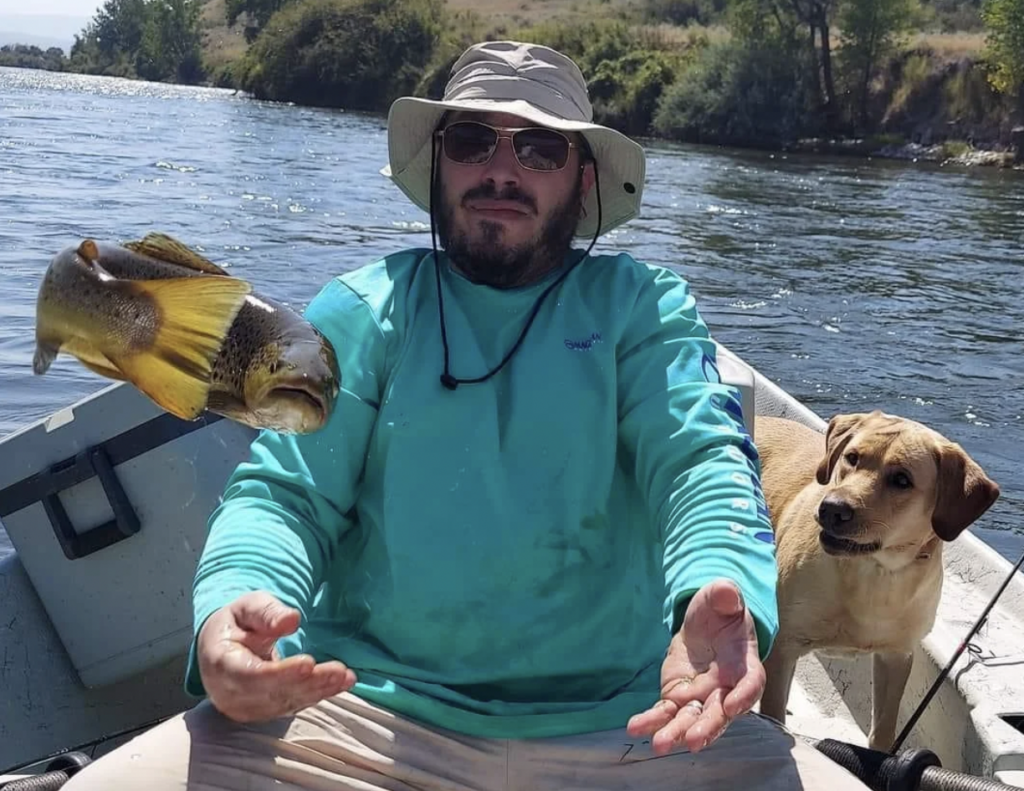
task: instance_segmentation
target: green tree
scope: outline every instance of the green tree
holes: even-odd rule
[[[63,50],[58,47],[50,47],[44,52],[39,46],[16,44],[0,46],[0,66],[39,69],[53,71],[63,71],[67,65]]]
[[[200,0],[106,0],[105,4],[76,39],[67,65],[70,71],[161,81],[168,80],[185,83],[198,83],[204,76],[201,64]]]
[[[832,62],[831,29],[839,0],[733,0],[729,10],[729,26],[740,39],[757,48],[780,48],[784,51],[791,51],[795,39],[804,37],[810,79],[827,127],[833,129],[839,116]]]
[[[134,65],[134,55],[140,48],[147,15],[146,0],[107,0],[77,38],[71,48],[69,67],[73,71],[114,76],[137,77]]]
[[[412,92],[424,75],[441,34],[444,15],[443,0],[308,0],[287,6],[272,17],[247,54],[239,76],[242,89],[262,99],[371,111],[386,109],[398,95]]]
[[[987,43],[988,55],[993,67],[989,79],[995,89],[1003,93],[1012,94],[1016,93],[1022,109],[1024,109],[1024,0],[986,0],[982,9],[982,15],[988,30]]]
[[[199,0],[151,0],[141,42],[136,54],[136,69],[140,77],[156,81],[171,79],[180,83],[196,83],[203,78],[201,47],[201,37],[199,29],[200,9]]]
[[[860,126],[865,129],[868,124],[870,84],[878,66],[904,43],[906,35],[915,23],[919,9],[916,0],[844,0],[838,14],[838,24],[841,31],[841,48],[839,57],[844,78],[848,84]]]
[[[654,129],[660,136],[692,142],[774,149],[784,147],[802,137],[819,134],[821,126],[819,99],[810,76],[813,69],[812,55],[804,45],[789,38],[774,37],[757,42],[735,38],[725,42],[711,45],[702,51],[696,63],[685,71],[665,90],[654,118]]]
[[[617,20],[603,19],[579,24],[549,23],[514,32],[513,37],[553,47],[574,59],[586,77],[596,120],[633,135],[648,135],[661,93],[693,56],[692,52],[679,49],[655,35],[643,35],[630,25]]]

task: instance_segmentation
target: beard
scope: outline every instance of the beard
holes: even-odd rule
[[[455,266],[472,282],[502,289],[514,288],[534,281],[561,265],[570,248],[580,217],[582,173],[566,200],[553,209],[536,238],[518,245],[504,244],[504,228],[499,222],[481,221],[479,238],[471,239],[465,230],[456,230],[454,220],[455,205],[442,197],[437,219],[437,227],[440,243]],[[534,200],[514,186],[499,193],[493,184],[487,183],[467,191],[461,198],[462,203],[475,199],[516,200],[536,211]]]

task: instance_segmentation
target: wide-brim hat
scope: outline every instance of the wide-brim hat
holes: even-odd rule
[[[598,230],[597,189],[591,189],[585,204],[585,213],[576,230],[576,236],[593,238],[639,215],[645,175],[645,156],[642,146],[615,130],[592,122],[593,112],[583,75],[573,60],[547,46],[509,41],[479,43],[466,50],[455,63],[442,100],[402,97],[393,102],[388,115],[389,165],[382,169],[419,208],[430,211],[431,147],[433,134],[444,113],[451,111],[498,112],[512,114],[544,127],[583,134],[597,163],[603,226]]]

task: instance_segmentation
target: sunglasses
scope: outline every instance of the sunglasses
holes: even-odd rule
[[[516,160],[522,168],[533,171],[552,172],[562,170],[568,162],[571,149],[579,147],[564,134],[558,131],[540,127],[511,128],[494,126],[474,121],[457,121],[436,132],[441,139],[443,152],[448,159],[459,164],[472,165],[482,165],[491,160],[501,138],[510,139]]]

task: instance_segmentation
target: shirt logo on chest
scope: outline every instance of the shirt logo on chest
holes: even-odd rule
[[[601,334],[597,332],[593,332],[589,337],[578,339],[572,339],[568,338],[564,339],[564,344],[567,349],[578,351],[590,351],[594,345],[602,342],[602,338]]]

